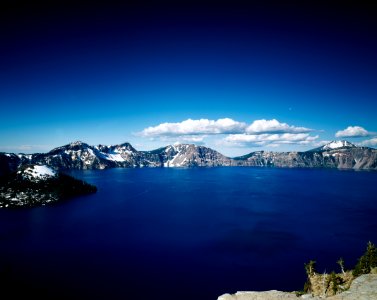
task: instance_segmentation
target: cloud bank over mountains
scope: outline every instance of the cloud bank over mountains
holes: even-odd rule
[[[216,120],[204,119],[188,119],[181,122],[167,122],[152,126],[146,128],[136,135],[154,140],[172,141],[185,143],[190,142],[202,144],[209,138],[215,139],[215,144],[231,147],[258,147],[262,146],[277,147],[290,144],[318,146],[327,142],[321,140],[319,134],[313,134],[320,131],[315,129],[287,124],[274,119],[269,120],[263,119],[255,120],[250,123],[243,122],[227,118],[221,118]],[[348,126],[346,129],[337,131],[334,136],[337,138],[363,138],[372,136],[377,134],[359,126]],[[372,139],[359,142],[360,145],[367,146],[377,146],[377,138]]]
[[[235,121],[229,118],[224,118],[222,119],[214,120],[202,119],[196,120],[188,119],[184,121],[176,123],[163,123],[153,127],[149,127],[143,130],[140,134],[141,136],[148,137],[177,136],[194,135],[211,134],[209,135],[218,134],[222,134],[239,133],[244,132],[248,124],[241,122]]]
[[[224,141],[231,144],[241,146],[261,146],[268,145],[275,147],[279,146],[281,144],[308,144],[314,141],[320,137],[318,135],[314,136],[310,136],[309,134],[303,133],[285,133],[281,134],[263,134],[255,135],[257,134],[252,135],[248,134],[236,134],[225,137]]]
[[[303,127],[293,126],[286,123],[282,123],[275,119],[269,120],[264,119],[256,120],[249,124],[237,121],[230,118],[223,118],[218,120],[200,119],[196,120],[188,119],[181,122],[173,123],[163,123],[156,126],[152,126],[144,129],[138,135],[152,139],[171,140],[180,140],[185,142],[189,141],[196,142],[203,142],[206,137],[211,136],[221,136],[217,143],[229,146],[260,146],[269,144],[274,147],[280,144],[306,144],[318,139],[319,135],[313,136],[309,134],[313,129]]]

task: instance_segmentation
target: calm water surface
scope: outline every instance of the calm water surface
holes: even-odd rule
[[[319,272],[337,270],[336,262],[341,255],[350,269],[364,250],[368,240],[377,243],[377,172],[364,172],[305,169],[235,168],[157,169],[115,169],[100,171],[75,171],[70,174],[96,185],[98,190],[97,194],[77,198],[54,206],[17,210],[0,210],[0,267],[10,270],[12,279],[30,287],[36,287],[50,295],[63,295],[72,299],[158,299],[215,299],[223,293],[244,290],[280,289],[289,291],[302,289],[305,279],[304,262],[316,259]]]

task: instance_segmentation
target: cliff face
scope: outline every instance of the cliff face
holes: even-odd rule
[[[172,145],[149,152],[141,152],[140,156],[142,160],[140,164],[142,166],[176,167],[202,167],[225,166],[230,166],[232,163],[232,159],[228,158],[214,150],[206,147],[189,144],[181,144],[177,145]]]
[[[366,274],[358,277],[354,280],[348,290],[339,294],[325,298],[328,300],[353,300],[358,299],[369,300],[373,300],[377,299],[377,274]],[[238,292],[235,294],[225,294],[219,297],[218,296],[218,300],[270,300],[293,299],[308,299],[319,300],[324,298],[320,297],[314,297],[308,294],[302,296],[298,298],[293,291],[292,293],[278,291],[272,290],[274,291],[254,292]]]

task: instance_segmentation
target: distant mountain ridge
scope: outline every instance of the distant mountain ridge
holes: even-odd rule
[[[56,170],[77,169],[95,169],[151,167],[204,167],[227,166],[249,166],[272,167],[292,167],[359,169],[377,170],[377,150],[366,147],[359,147],[347,141],[333,141],[323,146],[304,152],[282,152],[256,151],[240,157],[230,158],[210,148],[191,144],[185,144],[171,145],[151,151],[138,151],[130,143],[108,146],[103,145],[91,146],[81,141],[77,141],[54,149],[47,153],[26,154],[0,153],[0,175],[16,170],[18,166],[28,164],[47,165]]]

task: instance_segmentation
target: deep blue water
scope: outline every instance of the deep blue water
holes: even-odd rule
[[[336,262],[341,255],[349,268],[353,267],[357,258],[362,255],[369,240],[377,244],[377,172],[364,172],[310,169],[289,169],[225,167],[217,168],[172,169],[165,168],[117,169],[98,171],[76,171],[71,174],[98,186],[98,193],[46,207],[17,210],[0,210],[0,265],[11,270],[12,280],[39,288],[45,293],[85,299],[156,299],[163,295],[165,299],[215,299],[223,293],[244,290],[280,289],[289,291],[301,289],[306,279],[304,263],[316,259],[319,272],[337,270]]]

